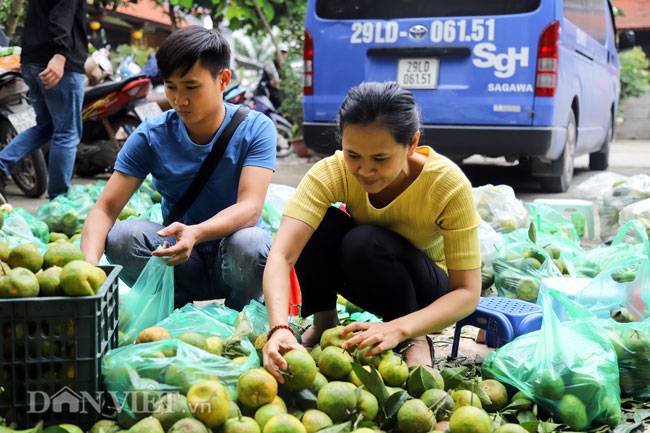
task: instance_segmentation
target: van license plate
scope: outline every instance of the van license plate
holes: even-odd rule
[[[20,112],[14,113],[8,115],[8,119],[11,124],[14,128],[17,134],[21,133],[34,126],[36,126],[36,115],[34,110],[30,105],[30,107]]]
[[[408,89],[433,89],[437,88],[438,81],[439,59],[435,58],[406,58],[398,60],[397,82],[401,86]]]

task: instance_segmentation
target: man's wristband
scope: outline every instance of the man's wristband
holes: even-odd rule
[[[270,339],[275,332],[281,329],[285,329],[290,331],[294,336],[295,338],[295,332],[290,326],[286,325],[277,325],[273,327],[272,327],[268,333],[267,338],[267,340]]]

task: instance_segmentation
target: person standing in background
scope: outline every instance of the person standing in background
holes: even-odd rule
[[[13,168],[21,159],[50,141],[48,195],[50,199],[67,192],[73,174],[76,151],[82,132],[82,120],[81,115],[84,93],[84,65],[87,55],[86,15],[85,0],[29,0],[22,38],[21,69],[23,77],[30,90],[31,102],[36,114],[36,125],[15,137],[0,153],[0,192],[4,192],[6,178],[10,176]]]

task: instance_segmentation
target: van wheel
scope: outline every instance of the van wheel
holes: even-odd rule
[[[540,182],[543,190],[547,192],[559,193],[560,192],[566,192],[569,188],[574,172],[574,162],[575,150],[577,139],[577,126],[574,111],[570,110],[567,128],[567,135],[563,152],[557,164],[561,166],[561,172],[559,176],[545,177],[540,178]]]
[[[608,130],[606,135],[605,140],[600,150],[589,155],[589,169],[595,171],[600,171],[607,170],[609,161],[609,155],[610,145],[613,140],[614,132],[614,121],[612,116],[609,123]]]

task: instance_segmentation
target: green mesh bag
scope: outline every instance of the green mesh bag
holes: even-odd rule
[[[570,426],[572,430],[583,431],[593,425],[603,425],[616,426],[621,420],[619,377],[616,353],[608,338],[594,327],[592,315],[557,291],[551,291],[543,297],[544,317],[541,330],[524,335],[488,355],[483,365],[484,374],[515,387],[534,400],[552,414],[554,419]],[[559,301],[563,307],[569,305],[571,321],[561,322],[552,307],[553,301]]]

